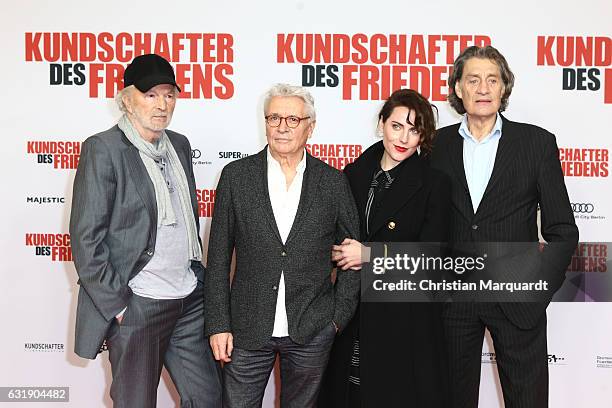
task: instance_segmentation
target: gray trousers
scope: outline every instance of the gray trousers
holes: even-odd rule
[[[156,408],[157,390],[163,365],[167,368],[181,398],[181,408],[221,408],[221,374],[219,364],[214,361],[208,342],[204,335],[203,298],[203,287],[199,281],[196,288],[187,298],[172,300],[157,300],[134,295],[130,300],[121,324],[114,322],[109,330],[107,341],[112,372],[112,382],[110,392],[115,408]]]
[[[261,407],[266,386],[278,354],[280,359],[281,393],[280,392],[281,408],[302,408],[315,407],[323,374],[327,364],[332,344],[336,333],[334,325],[330,322],[307,344],[303,345],[293,342],[290,337],[272,337],[262,349],[256,350],[249,350],[234,348],[231,357],[232,361],[224,366],[223,406],[227,408],[252,408]]]

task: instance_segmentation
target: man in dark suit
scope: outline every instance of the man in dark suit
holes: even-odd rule
[[[115,408],[155,407],[158,383],[163,365],[168,369],[181,398],[181,407],[219,407],[221,403],[220,371],[203,334],[203,291],[204,269],[201,263],[202,253],[198,234],[199,226],[190,145],[185,136],[166,129],[172,117],[179,89],[171,65],[159,55],[147,54],[135,58],[124,72],[124,88],[116,98],[124,114],[115,126],[87,139],[84,143],[74,183],[70,228],[73,256],[80,283],[76,323],[76,353],[82,357],[94,359],[106,338],[113,377],[110,392]]]
[[[331,280],[331,247],[345,238],[358,236],[358,216],[345,175],[306,153],[305,146],[314,129],[316,119],[313,98],[304,88],[279,83],[267,93],[264,108],[268,146],[257,154],[232,162],[223,169],[217,188],[215,210],[211,225],[205,293],[206,330],[215,358],[224,362],[224,405],[228,407],[259,407],[277,354],[280,358],[281,376],[281,407],[315,407],[321,379],[336,332],[344,328],[353,314],[358,301],[359,274],[349,271],[339,271],[334,286]],[[230,266],[234,249],[236,256],[236,270],[230,287]]]
[[[473,47],[466,48],[456,59],[453,72],[449,79],[449,102],[458,113],[465,114],[461,123],[440,129],[431,158],[431,165],[446,172],[451,178],[453,186],[451,227],[450,238],[453,243],[504,242],[538,242],[537,213],[541,209],[541,235],[549,244],[540,250],[538,271],[548,280],[550,294],[562,285],[565,271],[578,240],[578,232],[570,205],[559,160],[554,136],[542,128],[508,120],[500,114],[507,106],[514,82],[514,77],[505,59],[494,47]],[[450,303],[445,310],[445,328],[450,364],[453,407],[477,407],[480,377],[481,353],[485,327],[490,331],[494,344],[498,369],[506,408],[548,407],[548,374],[545,309],[550,298],[537,302],[462,302]],[[508,273],[524,273],[523,268],[509,268]]]

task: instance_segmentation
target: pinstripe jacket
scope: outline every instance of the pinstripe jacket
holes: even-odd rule
[[[331,246],[347,237],[358,237],[359,221],[352,195],[344,174],[308,154],[301,194],[296,216],[286,242],[282,242],[275,220],[268,192],[266,147],[260,153],[232,162],[224,167],[218,184],[208,250],[208,265],[205,283],[205,332],[207,336],[222,332],[232,332],[235,346],[246,349],[259,349],[270,339],[273,329],[280,271],[284,272],[288,326],[291,339],[300,344],[306,343],[333,320],[342,329],[347,325],[357,305],[360,279],[359,274],[352,271],[339,271],[334,286],[331,280]],[[234,248],[236,255],[236,271],[230,287],[230,267]]]
[[[541,211],[541,234],[547,242],[560,244],[543,256],[542,264],[547,266],[546,274],[553,293],[561,286],[573,251],[578,241],[578,233],[558,157],[558,150],[554,135],[537,126],[510,121],[502,116],[502,136],[499,143],[492,174],[479,207],[474,214],[463,163],[463,138],[458,134],[459,124],[439,129],[431,159],[432,167],[442,170],[450,176],[453,185],[450,242],[533,242],[538,240],[537,213],[538,205]],[[517,326],[523,328],[534,327],[546,308],[547,302],[537,303],[504,303],[500,305],[508,318]]]

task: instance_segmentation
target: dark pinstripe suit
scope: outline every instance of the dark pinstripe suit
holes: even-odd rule
[[[499,142],[492,174],[479,207],[474,214],[463,163],[463,138],[458,134],[459,124],[439,129],[430,165],[447,173],[451,178],[453,186],[450,242],[530,242],[538,240],[537,219],[538,204],[541,210],[541,234],[547,242],[563,243],[562,249],[542,253],[543,263],[555,274],[547,276],[553,294],[562,284],[565,270],[578,240],[578,234],[560,166],[554,135],[539,127],[510,121],[503,117],[502,136]],[[445,324],[450,360],[454,407],[477,407],[480,375],[480,358],[485,326],[492,333],[506,408],[548,406],[548,374],[546,340],[546,302],[538,303],[454,303],[447,306]]]

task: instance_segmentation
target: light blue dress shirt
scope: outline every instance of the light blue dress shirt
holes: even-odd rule
[[[463,139],[463,157],[464,169],[473,207],[475,214],[481,201],[492,173],[499,141],[502,135],[502,119],[498,112],[495,124],[491,132],[479,142],[469,131],[467,119],[467,115],[464,116],[459,129],[459,133]]]

